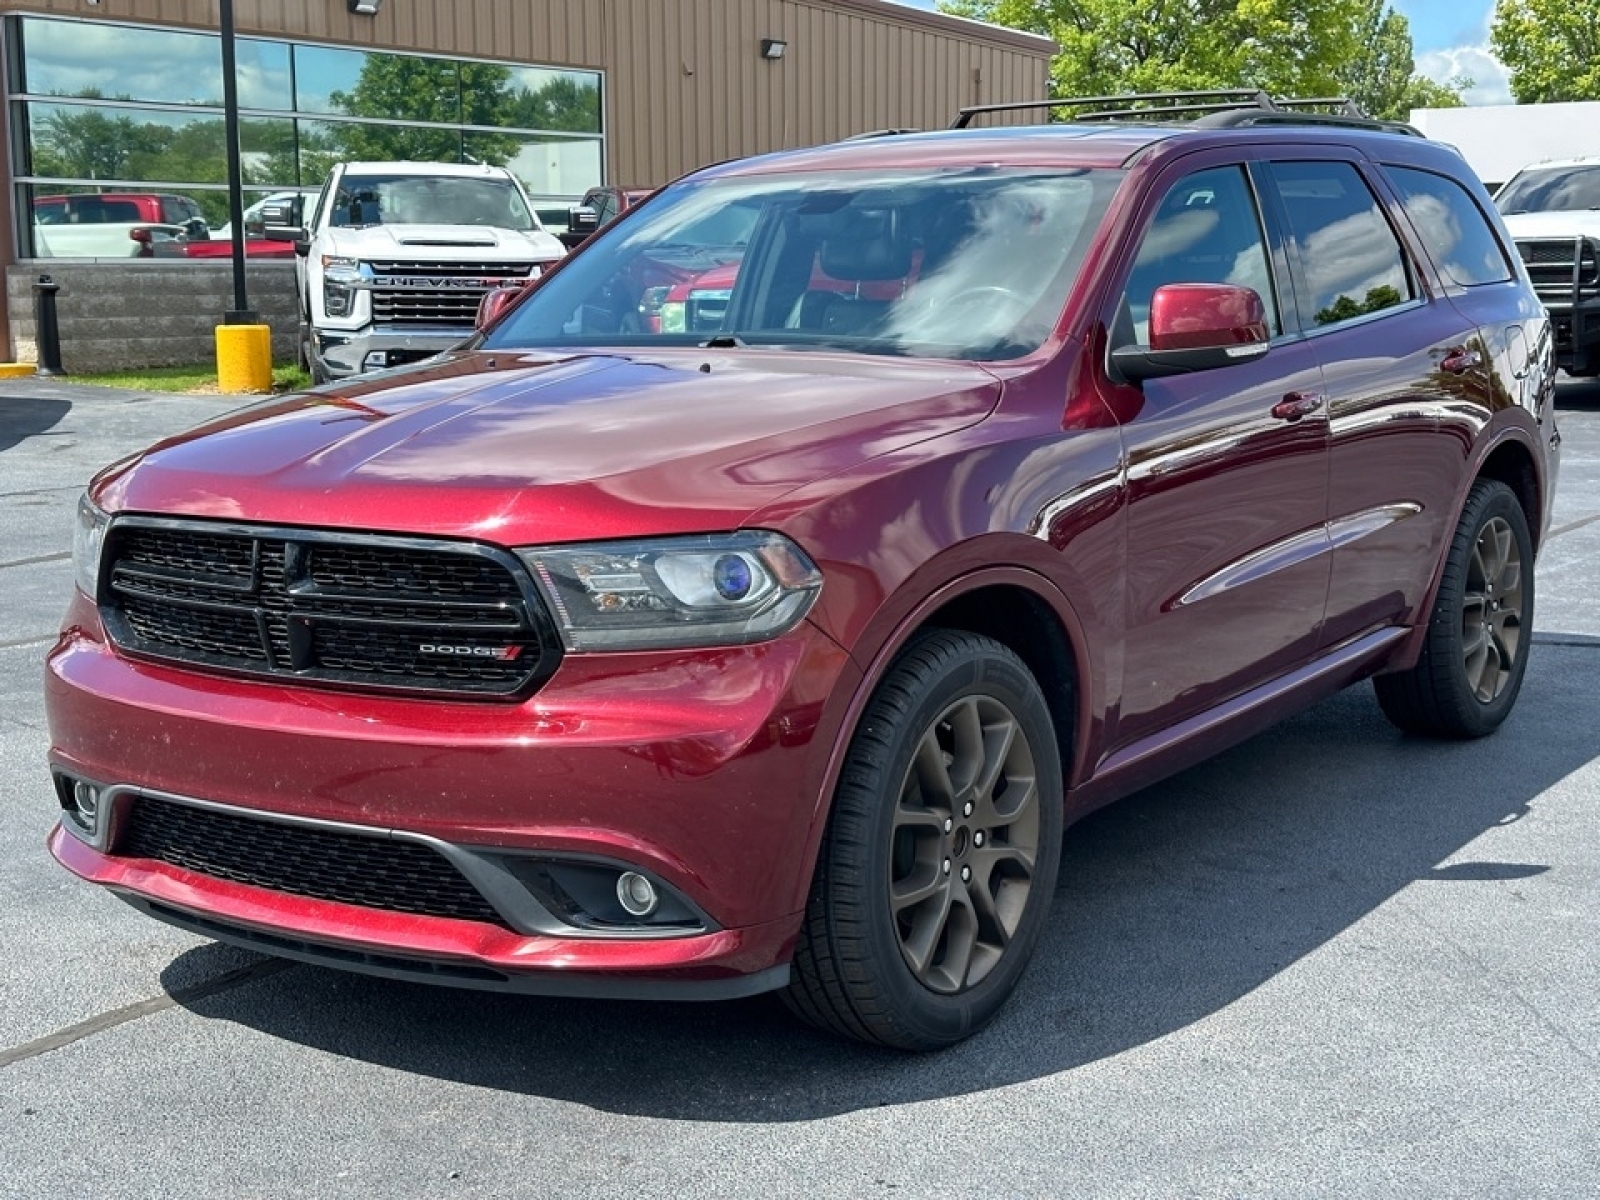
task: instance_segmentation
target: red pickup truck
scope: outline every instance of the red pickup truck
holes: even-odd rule
[[[157,246],[180,241],[204,242],[211,235],[203,214],[196,202],[187,196],[155,193],[102,193],[40,196],[33,201],[34,249],[38,257],[154,257]]]

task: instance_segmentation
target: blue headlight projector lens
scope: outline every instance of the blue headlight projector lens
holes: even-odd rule
[[[713,566],[713,584],[719,596],[730,602],[738,601],[749,595],[753,581],[752,572],[747,562],[740,555],[728,554],[718,558]]]

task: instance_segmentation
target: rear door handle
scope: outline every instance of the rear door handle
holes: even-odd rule
[[[1293,423],[1317,411],[1324,404],[1324,398],[1321,394],[1301,392],[1290,392],[1271,408],[1273,418]]]
[[[1462,346],[1449,348],[1439,363],[1440,369],[1453,374],[1463,374],[1480,366],[1483,361],[1482,355],[1475,349]]]

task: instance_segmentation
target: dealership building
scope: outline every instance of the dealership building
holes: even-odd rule
[[[880,0],[234,0],[237,99],[246,206],[277,193],[317,189],[332,162],[349,158],[498,162],[518,175],[539,207],[557,210],[596,183],[655,186],[704,164],[744,155],[835,140],[878,128],[943,128],[962,105],[1043,98],[1054,44],[1046,39]],[[25,360],[34,356],[34,282],[46,273],[57,283],[67,369],[202,360],[231,293],[228,262],[161,257],[147,245],[110,246],[50,233],[51,214],[134,194],[169,196],[175,224],[198,208],[213,229],[228,220],[219,0],[0,0],[0,28],[8,117],[5,124],[7,185],[0,195],[7,302],[0,314],[0,347]],[[284,340],[295,319],[291,262],[251,261],[250,298]]]

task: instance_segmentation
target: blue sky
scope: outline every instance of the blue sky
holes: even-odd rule
[[[1408,19],[1412,35],[1418,71],[1444,83],[1463,76],[1472,79],[1475,85],[1464,94],[1469,104],[1510,103],[1510,97],[1504,70],[1488,50],[1488,28],[1494,6],[1491,0],[1392,0],[1390,4]],[[936,8],[935,0],[899,0],[912,6],[927,9]]]

